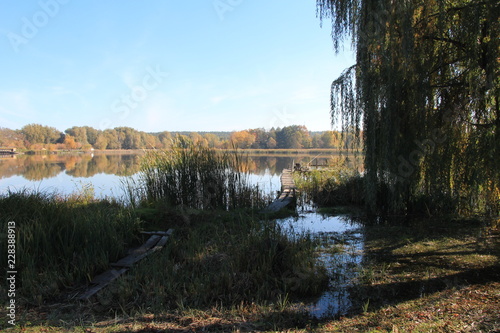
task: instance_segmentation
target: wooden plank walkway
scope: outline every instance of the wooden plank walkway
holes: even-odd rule
[[[109,264],[113,267],[119,268],[121,267],[126,268],[130,268],[134,264],[142,259],[149,254],[148,251],[154,247],[160,240],[162,236],[156,235],[152,235],[143,245],[133,251],[127,256],[114,263]]]
[[[93,296],[112,282],[125,273],[136,263],[143,259],[147,256],[161,249],[166,243],[169,237],[172,233],[174,229],[169,229],[168,231],[148,232],[142,232],[151,236],[144,244],[130,252],[130,254],[116,262],[109,265],[113,268],[105,272],[94,277],[90,283],[89,287],[79,297],[80,300],[86,300]]]
[[[293,175],[291,169],[284,169],[282,173],[280,178],[281,182],[281,193],[279,197],[267,207],[262,211],[265,213],[275,213],[286,207],[291,206],[289,205],[295,204],[296,200],[296,194],[297,190],[293,179]]]

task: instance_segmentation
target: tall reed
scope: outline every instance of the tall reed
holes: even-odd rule
[[[106,200],[90,200],[88,195],[77,195],[66,197],[53,193],[34,192],[24,190],[0,196],[0,233],[5,235],[8,221],[16,222],[16,268],[19,273],[19,284],[18,295],[30,303],[41,303],[47,298],[58,297],[64,289],[89,280],[94,274],[107,269],[109,262],[118,259],[133,241],[138,233],[139,223],[129,210],[116,203]],[[5,237],[1,236],[1,253],[7,253]],[[6,256],[0,256],[1,267],[6,267]]]
[[[306,194],[307,199],[311,200],[316,204],[320,206],[355,205],[363,205],[365,200],[364,195],[364,182],[363,177],[357,170],[339,167],[327,169],[307,171],[299,174],[295,174],[294,179],[300,191]]]
[[[264,204],[264,198],[257,188],[248,183],[249,173],[244,171],[243,155],[236,151],[220,151],[187,141],[178,137],[170,150],[159,150],[147,153],[143,160],[139,180],[139,188],[134,189],[138,192],[140,200],[150,203],[162,201],[171,206],[182,206],[199,209],[230,209],[239,207],[258,206]]]

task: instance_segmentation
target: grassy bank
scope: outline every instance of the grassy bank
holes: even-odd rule
[[[464,220],[426,220],[412,223],[403,226],[383,225],[369,226],[365,227],[367,263],[361,268],[357,285],[349,291],[356,296],[358,306],[364,313],[321,324],[321,329],[343,332],[361,331],[372,332],[497,332],[500,328],[500,318],[498,314],[498,304],[500,304],[500,233],[498,221]]]
[[[146,155],[138,182],[130,187],[132,204],[128,206],[114,201],[94,199],[91,188],[66,198],[52,193],[11,193],[0,198],[2,225],[6,231],[8,221],[16,221],[18,283],[16,293],[18,329],[34,326],[40,329],[39,322],[43,326],[63,324],[63,329],[118,314],[128,316],[147,314],[209,313],[215,309],[225,313],[237,310],[243,315],[257,311],[277,312],[288,308],[291,300],[317,295],[328,285],[325,270],[316,260],[315,243],[308,235],[290,237],[271,221],[267,221],[257,212],[264,202],[257,190],[246,182],[246,174],[239,164],[240,155],[222,153],[201,147],[189,146],[166,152],[159,151]],[[176,231],[164,248],[144,260],[88,302],[79,303],[75,297],[95,275],[109,269],[109,264],[124,255],[126,249],[139,243],[139,229],[164,230],[172,228]],[[8,327],[7,318],[2,308],[0,327]],[[2,289],[2,298],[8,294]]]
[[[59,299],[65,290],[87,281],[94,274],[107,268],[109,261],[119,258],[127,248],[136,242],[140,223],[130,210],[113,201],[105,200],[94,200],[92,190],[88,189],[71,196],[61,196],[56,193],[23,191],[0,196],[1,226],[2,241],[1,246],[2,253],[7,253],[6,235],[8,222],[15,221],[16,247],[16,269],[19,273],[18,292],[19,301],[27,304],[38,305]],[[7,255],[0,257],[1,267],[7,267]],[[3,288],[0,293],[0,297],[5,298],[7,294]]]
[[[291,238],[282,232],[274,223],[262,222],[252,217],[250,211],[216,212],[207,212],[196,210],[186,210],[171,214],[169,221],[162,228],[170,227],[176,229],[172,239],[161,252],[150,257],[139,265],[124,279],[98,297],[96,305],[104,310],[112,309],[134,313],[146,309],[156,314],[189,309],[205,310],[217,305],[222,309],[251,304],[264,304],[288,297],[310,296],[317,294],[326,287],[326,278],[323,268],[315,262],[314,243],[309,237]]]
[[[475,221],[426,221],[404,226],[384,225],[366,226],[364,231],[366,238],[365,248],[366,256],[364,266],[353,267],[359,271],[357,284],[350,289],[354,303],[351,314],[335,319],[314,320],[307,316],[301,303],[288,294],[277,293],[274,298],[263,297],[261,301],[228,303],[228,297],[223,301],[224,294],[230,296],[232,292],[218,294],[215,290],[218,278],[208,267],[215,267],[219,271],[233,262],[232,245],[216,242],[203,242],[196,252],[185,253],[178,245],[143,263],[129,279],[92,304],[88,304],[41,308],[28,314],[25,319],[31,323],[24,327],[25,332],[136,332],[178,331],[245,332],[420,332],[494,332],[500,329],[498,306],[500,299],[500,232],[497,225]],[[212,284],[198,289],[203,295],[198,299],[187,297],[185,302],[174,290],[167,291],[175,282],[169,279],[167,283],[158,281],[153,284],[144,284],[145,276],[159,274],[151,271],[158,269],[167,271],[169,258],[163,254],[176,252],[173,258],[184,268],[192,267],[192,281],[207,273]],[[126,306],[141,298],[150,298],[150,305],[138,308],[135,314],[116,310],[111,314],[106,312],[110,304]],[[230,243],[245,242],[245,237],[235,230],[243,227],[227,216],[224,223]],[[180,242],[202,238],[209,239],[222,230],[218,228],[211,231],[200,228],[201,235],[188,235],[186,230],[181,232]],[[251,286],[241,273],[230,285],[228,291]],[[206,219],[197,213],[190,216],[190,224]],[[139,279],[144,286],[130,290],[133,279]],[[253,258],[258,248],[268,249],[259,241],[250,253]],[[161,290],[163,303],[153,304],[158,298],[154,296]],[[192,287],[189,283],[182,287],[185,295],[196,295],[186,291]],[[256,290],[250,288],[248,293],[255,294]],[[180,274],[180,269],[168,274]],[[168,301],[175,306],[167,308]],[[221,280],[228,281],[228,275]],[[123,299],[124,291],[128,296]]]
[[[99,251],[90,236],[102,239],[103,245],[113,245],[106,237],[117,237],[116,232],[103,225],[95,229],[100,235],[92,234],[83,224],[92,219],[88,212],[94,209],[80,202],[73,214],[81,215],[81,219],[64,211],[69,203],[58,202],[59,209],[49,207],[55,213],[47,215],[47,220],[38,219],[34,231],[22,226],[23,217],[19,214],[10,216],[18,222],[19,266],[20,278],[17,293],[17,326],[12,330],[29,332],[50,331],[66,331],[89,332],[111,317],[136,318],[138,323],[153,318],[169,318],[177,323],[167,323],[168,327],[211,321],[218,327],[216,316],[224,316],[228,322],[248,316],[265,315],[261,323],[251,324],[266,327],[271,323],[309,320],[303,311],[296,311],[295,300],[316,295],[326,288],[328,281],[323,267],[317,263],[315,250],[316,242],[306,235],[302,237],[288,237],[275,223],[261,220],[253,209],[203,211],[191,208],[178,207],[161,212],[139,210],[131,215],[143,217],[142,227],[154,230],[172,228],[176,231],[163,249],[147,258],[88,302],[79,302],[74,298],[85,284],[81,280],[108,268],[108,262],[118,258],[106,257],[108,250],[104,248]],[[8,328],[6,312],[1,308],[0,328]],[[59,228],[65,229],[48,242],[37,241],[43,237],[48,237]],[[103,329],[114,331],[128,330],[123,327],[103,325]],[[35,256],[30,250],[30,262],[21,243],[31,249],[36,245]],[[33,212],[28,206],[17,206],[29,217]],[[15,199],[20,202],[41,199],[28,196]],[[52,199],[42,197],[43,205],[52,206]],[[3,202],[6,206],[17,195],[12,195]],[[105,203],[95,202],[96,207],[107,207]],[[62,220],[71,221],[67,227],[62,226]],[[50,210],[38,208],[43,216]],[[63,242],[71,233],[76,236]],[[61,219],[54,223],[56,213]],[[28,239],[20,241],[30,232]],[[90,268],[83,263],[96,265]],[[102,210],[111,215],[111,210]],[[26,202],[33,206],[33,201]]]

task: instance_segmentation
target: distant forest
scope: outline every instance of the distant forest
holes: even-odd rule
[[[114,150],[121,149],[164,149],[170,147],[175,137],[179,136],[194,143],[214,148],[225,149],[231,148],[250,149],[300,149],[317,148],[344,149],[349,147],[352,143],[354,135],[332,131],[314,132],[308,131],[305,126],[295,125],[268,130],[260,129],[253,129],[231,132],[169,132],[147,133],[128,127],[119,127],[112,129],[100,130],[87,126],[80,127],[74,126],[62,132],[56,128],[37,124],[29,124],[18,130],[14,130],[6,128],[0,128],[0,147],[7,147],[31,150],[89,150],[93,149],[102,150],[110,149]]]

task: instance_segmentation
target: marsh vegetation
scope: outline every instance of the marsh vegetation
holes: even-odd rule
[[[219,151],[179,138],[169,150],[160,150],[147,153],[142,162],[137,186],[132,186],[133,191],[137,191],[133,200],[133,204],[146,205],[161,203],[172,207],[179,206],[190,208],[210,210],[217,209],[227,210],[251,206],[261,209],[266,203],[264,194],[259,192],[258,188],[249,182],[249,174],[247,158],[240,152]]]
[[[183,311],[191,309],[207,310],[216,305],[223,309],[255,307],[288,308],[293,300],[320,294],[328,286],[328,278],[315,250],[317,242],[306,233],[293,236],[258,212],[270,199],[260,191],[257,185],[250,183],[244,157],[234,152],[222,152],[180,141],[176,149],[145,154],[138,177],[129,183],[130,201],[126,202],[109,199],[95,199],[92,186],[71,195],[27,190],[9,193],[0,197],[3,227],[10,221],[16,221],[18,239],[19,287],[17,292],[19,311],[26,314],[53,304],[68,304],[72,307],[84,306],[85,316],[108,315],[117,311],[122,314],[133,315],[146,311],[153,313]],[[151,256],[86,304],[79,305],[74,299],[93,276],[107,269],[109,264],[124,255],[126,250],[141,243],[144,239],[139,232],[143,230],[165,230],[170,228],[175,230],[171,240],[163,250]],[[25,317],[19,321],[23,326],[26,321]]]
[[[10,193],[0,198],[2,221],[15,220],[18,227],[20,272],[19,303],[23,316],[18,327],[32,333],[51,326],[54,331],[138,331],[150,329],[209,330],[223,331],[244,330],[335,330],[346,331],[363,327],[392,330],[394,325],[406,329],[430,327],[442,330],[446,327],[464,328],[473,323],[460,317],[468,307],[453,307],[457,299],[471,299],[472,287],[484,292],[485,298],[473,297],[471,302],[484,313],[484,317],[473,317],[480,327],[493,328],[498,326],[493,317],[492,299],[498,286],[495,268],[498,264],[498,229],[486,220],[472,220],[468,223],[440,220],[399,223],[371,224],[361,218],[348,229],[331,230],[332,212],[354,211],[338,208],[338,205],[364,204],[358,191],[353,190],[362,179],[356,170],[341,168],[317,170],[295,176],[303,195],[297,216],[272,222],[258,213],[267,200],[247,178],[248,165],[243,156],[210,151],[202,147],[185,146],[170,154],[160,151],[146,156],[132,192],[133,201],[127,203],[109,199],[95,199],[92,187],[85,187],[73,195],[23,191]],[[164,250],[150,256],[87,303],[75,302],[74,297],[96,273],[103,271],[129,248],[143,242],[140,230],[165,230],[170,227],[176,231]],[[197,179],[212,180],[216,186],[234,185],[217,197]],[[322,208],[316,213],[311,201],[322,205],[337,205],[336,209]],[[442,313],[430,308],[426,301],[436,301]],[[420,324],[405,321],[408,317],[419,318]],[[185,196],[168,196],[169,191],[177,191]],[[330,201],[320,202],[326,196]]]

